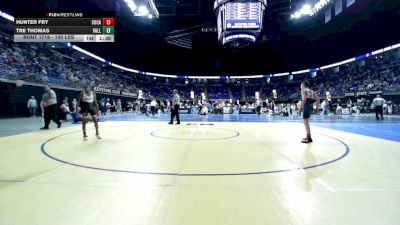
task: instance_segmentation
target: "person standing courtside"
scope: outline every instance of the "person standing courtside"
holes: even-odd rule
[[[74,112],[78,111],[77,110],[77,100],[74,98],[72,102],[73,113]]]
[[[261,111],[262,101],[259,99],[257,99],[256,102],[256,112],[259,117],[261,115]]]
[[[169,124],[173,124],[173,120],[176,115],[176,117],[177,123],[175,124],[180,124],[179,112],[180,104],[180,97],[177,90],[173,90],[173,95],[174,93],[172,100],[171,116],[171,120],[170,120]]]
[[[45,93],[43,94],[42,98],[42,102],[44,114],[44,121],[45,125],[40,129],[49,129],[49,124],[52,119],[56,124],[57,124],[59,129],[61,127],[61,123],[57,116],[56,111],[57,113],[57,99],[56,94],[51,88],[49,85],[45,85],[44,88]]]
[[[150,105],[152,116],[154,116],[156,112],[157,106],[157,102],[154,98],[150,103]]]
[[[28,100],[27,104],[27,108],[28,108],[30,112],[30,116],[32,117],[36,117],[36,113],[38,105],[37,101],[34,96],[30,96],[32,97]]]
[[[379,113],[381,116],[382,121],[384,119],[383,116],[383,106],[386,102],[386,100],[385,100],[379,95],[377,95],[376,98],[373,99],[372,105],[375,106],[376,119],[379,120]]]

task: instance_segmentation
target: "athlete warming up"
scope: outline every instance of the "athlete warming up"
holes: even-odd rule
[[[300,111],[303,111],[303,115],[304,123],[307,135],[302,141],[302,143],[309,143],[313,142],[311,135],[309,119],[313,111],[313,103],[316,102],[316,109],[317,113],[320,105],[320,100],[316,93],[310,89],[307,87],[309,87],[309,83],[307,81],[303,81],[301,85],[301,91],[302,99],[300,109]]]
[[[84,90],[79,96],[78,101],[78,112],[81,113],[82,117],[82,123],[83,137],[85,140],[87,139],[86,126],[88,119],[88,114],[90,114],[93,120],[95,126],[96,134],[96,138],[101,139],[99,133],[97,116],[98,112],[98,105],[96,95],[92,90],[91,92],[91,88],[89,85],[85,85]]]

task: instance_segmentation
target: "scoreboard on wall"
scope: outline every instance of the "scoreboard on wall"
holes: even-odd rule
[[[115,17],[113,13],[85,13],[55,12],[47,12],[43,13],[17,13],[14,20],[14,42],[114,42],[115,21]]]

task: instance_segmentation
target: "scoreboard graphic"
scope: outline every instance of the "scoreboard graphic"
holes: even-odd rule
[[[226,29],[260,29],[261,19],[261,15],[262,11],[260,2],[228,2],[226,5]]]
[[[21,13],[16,15],[14,21],[14,42],[114,42],[114,37],[115,17],[113,13],[81,13],[48,12],[44,13]]]

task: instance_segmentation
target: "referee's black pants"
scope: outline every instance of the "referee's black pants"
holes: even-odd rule
[[[152,106],[150,107],[152,115],[154,116],[156,111],[156,107],[154,106]]]
[[[258,115],[262,114],[261,113],[261,106],[257,106],[256,109],[257,116]]]
[[[60,123],[59,119],[57,117],[57,104],[53,104],[46,107],[44,107],[44,116],[45,128],[48,128],[49,126],[50,121],[52,120],[59,125]]]
[[[174,117],[176,116],[177,123],[180,123],[179,113],[179,109],[180,107],[177,103],[171,110],[171,118],[170,123],[173,123]]]
[[[375,107],[376,119],[379,120],[379,114],[380,114],[382,121],[383,119],[383,106],[377,106]]]

